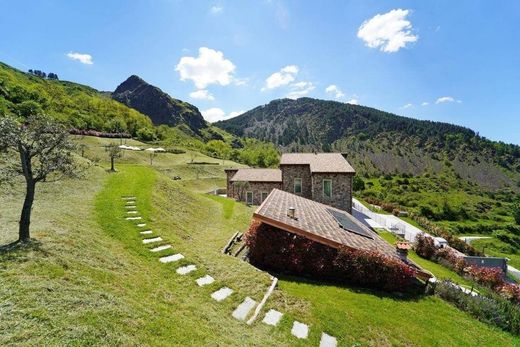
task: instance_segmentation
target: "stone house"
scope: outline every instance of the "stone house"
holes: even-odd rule
[[[341,153],[286,153],[281,156],[280,169],[226,169],[228,196],[238,200],[257,205],[263,202],[272,189],[277,188],[293,194],[344,210],[351,213],[352,209],[352,182],[355,171]],[[244,182],[249,182],[249,189]]]

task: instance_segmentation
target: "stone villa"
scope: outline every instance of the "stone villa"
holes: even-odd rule
[[[233,169],[226,169],[227,179],[227,196],[252,205],[260,205],[275,188],[352,213],[352,182],[355,171],[341,153],[287,153],[282,155],[279,169],[255,169],[251,168]]]

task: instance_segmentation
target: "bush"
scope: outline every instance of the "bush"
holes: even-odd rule
[[[512,211],[513,217],[517,225],[520,225],[520,203],[518,202],[517,202],[513,204]]]
[[[516,335],[520,335],[520,308],[514,303],[500,296],[491,294],[485,297],[468,295],[463,292],[449,281],[438,282],[434,287],[434,293],[443,299],[451,303],[460,309],[468,313],[479,320],[496,326],[504,330],[512,333]],[[504,288],[506,292],[510,288]]]
[[[365,189],[365,183],[362,178],[361,178],[358,176],[354,176],[353,181],[353,190],[356,191],[361,191]]]
[[[316,279],[330,280],[342,284],[351,284],[370,288],[402,292],[409,291],[416,282],[415,277],[416,271],[396,258],[391,258],[374,251],[353,250],[345,247],[338,249],[327,246],[256,221],[253,221],[245,236],[245,242],[249,249],[249,260],[254,265],[279,272],[302,276],[306,276]]]
[[[498,288],[504,284],[505,284],[504,279],[503,271],[499,268],[487,268],[483,267],[469,266],[463,270],[472,277],[476,282],[485,286],[493,289]]]
[[[417,254],[423,258],[428,259],[432,259],[435,255],[437,251],[437,249],[434,245],[434,240],[430,237],[421,234],[417,236],[415,246],[415,250]]]

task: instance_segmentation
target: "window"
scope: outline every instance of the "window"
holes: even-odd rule
[[[323,196],[327,198],[331,198],[332,196],[332,180],[328,179],[324,179],[323,182]]]
[[[261,195],[261,200],[262,202],[267,198],[268,194],[267,192],[262,192]]]
[[[302,192],[302,179],[300,178],[295,178],[294,181],[294,193],[297,194],[301,194]]]
[[[250,205],[254,204],[253,203],[253,193],[252,191],[248,191],[247,193],[246,191],[246,203]]]

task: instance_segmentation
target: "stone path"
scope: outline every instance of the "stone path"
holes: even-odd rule
[[[300,339],[306,339],[308,336],[308,332],[309,330],[308,325],[305,324],[297,321],[294,321],[293,326],[291,330],[291,334]]]
[[[232,313],[232,317],[241,321],[245,321],[252,311],[256,306],[255,314],[249,319],[252,323],[261,309],[263,302],[257,308],[257,302],[248,295],[236,308]],[[309,332],[309,326],[303,322],[294,321],[291,331],[292,335],[300,339],[307,339]],[[283,313],[271,308],[263,318],[262,323],[272,326],[277,326],[283,317]],[[218,302],[223,301],[235,292],[230,287],[222,287],[211,294],[211,298]],[[125,206],[127,215],[133,215],[138,214],[135,197],[128,196],[121,198],[127,202]],[[324,332],[321,334],[320,347],[336,347],[338,342],[336,338]],[[165,264],[179,261],[185,258],[183,254],[178,253],[176,254],[163,256],[159,258],[160,262]],[[201,287],[213,284],[216,280],[211,276],[207,274],[195,280],[196,284]],[[181,275],[186,275],[198,269],[194,263],[176,268],[176,272]],[[150,251],[156,253],[174,248],[171,244],[163,244],[150,249]],[[162,237],[158,236],[157,237],[141,239],[143,244],[148,244],[163,241]],[[128,216],[124,219],[131,221],[142,220],[142,216]],[[143,230],[138,233],[141,235],[148,235],[153,234],[152,230]],[[143,228],[148,224],[140,222],[135,226],[139,228]]]
[[[233,293],[233,290],[227,287],[224,287],[211,294],[211,297],[218,302],[222,301],[228,297]]]
[[[256,301],[250,298],[251,297],[246,297],[242,303],[233,311],[232,315],[235,319],[240,320],[245,320],[251,310],[257,305]]]
[[[159,261],[162,263],[166,263],[175,262],[180,260],[184,258],[185,257],[181,254],[176,254],[172,255],[166,256],[159,258]]]
[[[325,333],[322,333],[322,334],[319,347],[336,347],[337,345],[337,340],[336,338]]]
[[[161,241],[164,240],[160,237],[154,237],[156,238],[152,238],[144,239],[142,240],[143,244],[147,244]]]
[[[184,266],[177,269],[176,272],[181,275],[185,275],[191,272],[196,270],[197,269],[195,265],[191,264],[191,265]]]
[[[173,248],[172,245],[164,245],[160,246],[150,249],[151,252],[159,252],[164,250]]]
[[[209,275],[204,275],[206,276],[197,279],[196,282],[198,286],[201,286],[208,285],[214,282],[215,281],[214,278]]]
[[[279,322],[281,319],[283,315],[282,313],[276,310],[272,309],[270,309],[265,315],[263,320],[261,321],[264,323],[268,325],[276,326]]]

